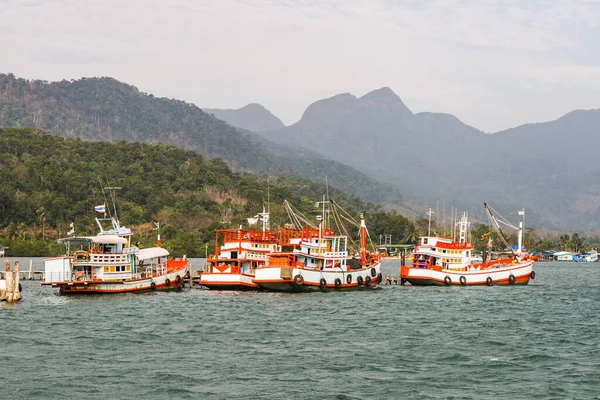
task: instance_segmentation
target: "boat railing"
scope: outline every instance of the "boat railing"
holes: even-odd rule
[[[89,254],[89,261],[92,263],[105,264],[109,264],[128,263],[130,260],[130,254],[122,254],[107,253],[103,254]]]

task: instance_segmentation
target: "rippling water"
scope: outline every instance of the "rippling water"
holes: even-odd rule
[[[15,305],[0,305],[0,360],[3,372],[0,377],[0,398],[89,399],[136,398],[281,399],[512,398],[535,399],[598,398],[600,391],[600,264],[540,263],[535,266],[537,277],[528,286],[440,287],[383,286],[379,291],[359,292],[289,294],[222,292],[194,289],[176,293],[129,294],[105,296],[58,296],[55,289],[39,286],[39,282],[23,281],[23,300]],[[386,261],[383,274],[398,275],[398,263]]]

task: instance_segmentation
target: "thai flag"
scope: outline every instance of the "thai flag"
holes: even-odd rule
[[[106,209],[104,204],[102,205],[95,206],[95,211],[98,213],[106,213]]]

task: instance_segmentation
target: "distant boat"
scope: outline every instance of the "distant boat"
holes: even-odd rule
[[[370,289],[378,286],[383,280],[380,268],[380,254],[367,252],[367,230],[364,219],[357,223],[360,233],[360,246],[358,259],[350,257],[348,250],[350,244],[348,236],[335,234],[334,229],[326,227],[326,211],[324,206],[323,214],[319,219],[319,227],[305,226],[299,226],[295,228],[283,227],[280,231],[280,243],[282,251],[270,253],[267,263],[255,271],[254,282],[266,290],[288,292]],[[325,204],[335,205],[334,201],[330,200],[321,202]],[[341,219],[334,210],[335,220]],[[294,211],[288,208],[290,214]],[[343,218],[349,220],[348,215]]]
[[[45,281],[40,284],[59,288],[61,294],[90,293],[118,293],[178,289],[182,287],[189,264],[188,259],[173,259],[169,257],[169,252],[160,246],[160,235],[157,247],[140,249],[131,245],[131,230],[120,225],[115,217],[108,219],[95,219],[101,231],[95,236],[66,237],[58,241],[66,246],[66,254],[45,259]],[[111,221],[112,228],[104,231],[102,221]]]
[[[419,244],[415,247],[413,264],[409,266],[401,266],[400,273],[401,284],[409,283],[413,285],[467,285],[526,284],[536,276],[533,270],[533,261],[519,251],[515,253],[514,258],[507,258],[481,262],[472,256],[473,246],[467,239],[468,222],[466,212],[458,223],[460,228],[458,241],[448,238],[427,236],[421,237]],[[523,227],[521,222],[519,228],[519,242],[518,249],[522,248],[522,237]],[[488,206],[484,203],[490,217],[495,220]],[[524,211],[519,213],[524,216]],[[497,221],[493,223],[497,226]]]
[[[279,242],[278,237],[278,232],[269,231],[269,213],[264,210],[253,218],[249,218],[249,223],[254,224],[261,220],[263,225],[261,230],[243,229],[217,230],[215,241],[215,254],[208,257],[206,268],[200,275],[199,284],[210,289],[225,290],[256,290],[260,287],[253,281],[256,269],[264,265],[270,253],[277,251]]]

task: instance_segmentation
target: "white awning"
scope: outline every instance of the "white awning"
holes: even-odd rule
[[[116,235],[96,235],[98,236],[91,237],[91,238],[94,243],[101,244],[125,244],[128,242],[127,239]]]
[[[152,247],[154,248],[149,248],[141,249],[137,252],[136,253],[137,258],[140,260],[145,260],[160,257],[165,257],[169,255],[169,253],[166,249],[158,247]]]
[[[82,236],[66,238],[62,238],[57,241],[60,243],[76,243],[85,242],[85,241],[94,243],[99,244],[126,244],[128,239],[115,235],[99,235],[97,236]]]

